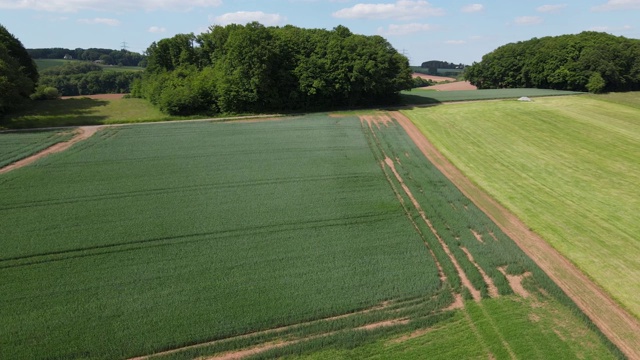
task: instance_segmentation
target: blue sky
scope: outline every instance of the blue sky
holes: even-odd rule
[[[399,51],[408,56],[413,66],[428,60],[441,60],[468,64],[480,60],[483,55],[506,43],[525,40],[535,37],[576,33],[587,30],[601,31],[633,38],[640,38],[640,0],[477,1],[371,0],[0,0],[0,22],[28,48],[56,47],[71,48],[85,48],[94,47],[120,49],[125,42],[128,50],[142,52],[153,42],[180,33],[203,33],[212,24],[244,23],[255,20],[267,25],[283,25],[290,24],[301,27],[331,29],[338,25],[348,26],[352,32],[367,35],[382,35]]]

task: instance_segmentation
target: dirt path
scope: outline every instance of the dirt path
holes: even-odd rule
[[[397,120],[428,159],[470,199],[484,212],[531,258],[539,265],[542,269],[578,306],[609,339],[630,359],[640,359],[640,322],[626,311],[598,286],[542,238],[528,229],[526,225],[501,205],[482,191],[468,179],[435,148],[409,119],[399,112],[391,112],[392,117]]]
[[[30,164],[41,158],[53,153],[64,151],[76,143],[87,139],[97,132],[103,126],[84,126],[77,129],[76,134],[71,140],[55,144],[39,152],[28,157],[8,165],[0,169],[0,174],[2,174],[10,171]]]

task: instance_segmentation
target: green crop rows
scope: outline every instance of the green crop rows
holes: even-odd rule
[[[72,131],[50,130],[42,131],[18,132],[10,132],[0,133],[0,168],[27,157],[57,143],[69,140],[72,136]]]
[[[397,123],[370,124],[355,117],[333,118],[318,115],[285,120],[250,123],[214,123],[164,124],[107,128],[64,152],[47,157],[30,166],[0,175],[0,319],[0,358],[122,358],[159,352],[197,344],[210,343],[166,356],[183,359],[276,341],[291,341],[290,345],[260,354],[267,357],[295,354],[375,347],[390,338],[431,327],[472,339],[468,353],[501,358],[510,351],[520,357],[579,356],[598,358],[621,357],[619,353],[528,257],[426,160]],[[498,267],[510,274],[525,274],[523,285],[532,296],[526,300],[515,295]],[[483,300],[476,303],[456,266],[457,262]],[[480,269],[489,277],[500,293],[492,299]],[[465,308],[446,310],[460,293],[465,296]],[[471,230],[482,235],[483,243],[476,239]],[[551,322],[562,313],[562,324]],[[535,312],[534,324],[527,316]]]

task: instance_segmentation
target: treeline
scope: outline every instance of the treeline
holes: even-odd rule
[[[609,34],[596,32],[585,32],[575,35],[566,35],[553,37],[535,38],[527,41],[507,44],[482,57],[482,61],[474,64],[466,69],[465,78],[480,89],[501,88],[537,88],[579,91],[600,92],[640,90],[640,40],[614,36]]]
[[[94,94],[115,93],[129,93],[131,83],[136,79],[140,79],[143,73],[136,71],[103,71],[102,67],[90,62],[70,62],[60,66],[54,67],[43,70],[40,74],[39,86],[56,88],[59,94],[63,96],[90,95]]]
[[[20,41],[10,33],[4,26],[0,25],[0,117],[9,111],[13,110],[24,102],[35,91],[35,87],[39,77],[36,65],[33,61]]]
[[[457,64],[451,63],[444,61],[432,60],[430,61],[422,62],[421,67],[424,68],[447,69],[462,69],[466,66],[463,64]]]
[[[67,56],[73,59],[91,61],[101,60],[105,65],[132,66],[146,66],[146,57],[138,53],[125,50],[119,50],[95,48],[91,48],[87,49],[77,48],[73,50],[62,48],[43,48],[39,49],[27,49],[28,53],[34,59],[63,59]]]
[[[413,83],[407,58],[400,54],[382,37],[357,35],[341,25],[332,30],[316,29],[304,29],[292,26],[278,27],[266,27],[256,22],[245,25],[212,26],[208,32],[198,35],[182,34],[155,42],[147,49],[148,65],[141,80],[134,82],[131,95],[148,99],[166,112],[172,114],[262,112],[269,111],[305,110],[393,103],[401,90],[411,88]]]

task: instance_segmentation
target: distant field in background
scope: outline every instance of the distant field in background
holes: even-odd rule
[[[178,117],[173,117],[163,113],[146,100],[133,98],[125,99],[104,99],[75,98],[62,100],[40,101],[33,102],[29,108],[10,114],[0,126],[8,128],[19,129],[64,126],[97,125],[106,124],[143,122],[181,119]]]
[[[440,76],[446,76],[457,77],[461,75],[464,71],[464,69],[437,69],[437,75]],[[429,74],[429,69],[420,67],[421,66],[411,66],[412,71],[419,73],[425,74]]]
[[[408,105],[427,105],[447,102],[485,100],[500,99],[517,99],[524,96],[530,97],[556,96],[582,94],[584,93],[566,91],[542,89],[531,89],[521,88],[519,89],[494,89],[472,90],[446,91],[438,91],[418,89],[401,92],[402,103]]]
[[[0,168],[7,165],[27,157],[48,147],[60,142],[69,140],[72,136],[72,130],[46,130],[23,132],[10,132],[0,133]]]
[[[34,59],[39,71],[58,66],[62,66],[66,63],[73,62],[77,62],[81,60],[51,59]],[[117,66],[101,65],[104,71],[143,71],[144,68],[132,66]]]
[[[637,238],[640,233],[640,185],[640,102],[638,93],[539,98],[530,103],[510,101],[464,103],[405,111],[434,144],[461,170],[583,270],[636,316],[640,318],[640,243]]]
[[[217,340],[203,348],[187,349],[167,358],[189,358],[277,341],[290,343],[285,348],[269,350],[272,356],[307,353],[374,351],[396,343],[379,354],[410,356],[420,350],[435,357],[451,355],[505,358],[616,358],[622,355],[604,338],[566,296],[509,238],[432,166],[399,125],[384,113],[361,118],[319,115],[272,121],[217,123],[181,123],[110,127],[62,152],[0,176],[0,235],[4,246],[0,261],[0,299],[3,320],[0,324],[0,358],[123,358]],[[520,280],[523,289],[513,292],[512,279]]]

